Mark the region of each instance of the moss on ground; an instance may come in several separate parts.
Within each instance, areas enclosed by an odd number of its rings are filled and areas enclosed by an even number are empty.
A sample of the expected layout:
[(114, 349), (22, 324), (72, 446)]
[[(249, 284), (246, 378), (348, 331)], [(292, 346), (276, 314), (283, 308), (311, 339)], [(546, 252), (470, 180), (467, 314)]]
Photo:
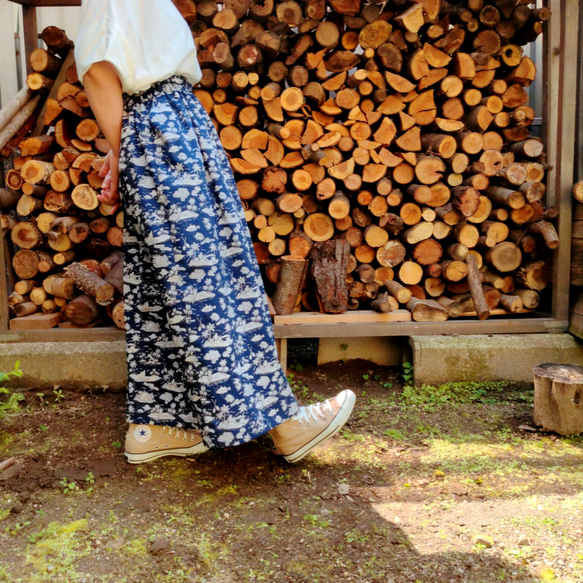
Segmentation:
[(0, 483), (0, 580), (15, 583), (73, 582), (96, 583), (134, 583), (166, 581), (195, 583), (314, 582), (396, 583), (450, 581), (486, 583), (497, 581), (582, 583), (583, 577), (581, 466), (583, 462), (583, 440), (520, 430), (518, 425), (529, 422), (532, 388), (474, 382), (440, 387), (402, 387), (397, 371), (337, 365), (294, 371), (294, 381), (307, 402), (350, 386), (359, 396), (354, 414), (342, 433), (300, 463), (292, 466), (269, 454), (269, 443), (261, 440), (245, 446), (186, 459), (165, 459), (142, 466), (125, 465), (120, 450), (124, 430), (123, 397), (111, 395), (82, 396), (66, 393), (56, 407), (28, 401), (21, 415), (9, 415), (0, 435), (1, 458), (15, 455), (24, 463), (21, 473)]

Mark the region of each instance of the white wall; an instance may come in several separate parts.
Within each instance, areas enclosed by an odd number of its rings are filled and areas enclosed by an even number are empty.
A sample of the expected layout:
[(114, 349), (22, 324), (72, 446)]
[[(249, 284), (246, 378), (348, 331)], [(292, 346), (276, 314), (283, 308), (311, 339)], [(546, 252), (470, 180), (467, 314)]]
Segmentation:
[[(23, 51), (17, 56), (17, 48), (24, 45), (17, 40), (22, 37), (22, 10), (20, 6), (8, 0), (0, 0), (0, 107), (8, 102), (22, 87), (25, 80), (25, 73), (26, 69)], [(57, 26), (65, 30), (70, 38), (74, 40), (77, 35), (80, 17), (80, 7), (48, 7), (37, 9), (37, 21), (39, 34), (47, 26), (52, 25)]]

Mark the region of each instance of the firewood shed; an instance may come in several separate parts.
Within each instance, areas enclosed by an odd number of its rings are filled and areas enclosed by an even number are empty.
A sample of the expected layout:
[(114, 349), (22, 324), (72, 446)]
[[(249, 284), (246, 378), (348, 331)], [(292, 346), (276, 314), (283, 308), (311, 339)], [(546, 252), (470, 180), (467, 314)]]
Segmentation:
[[(443, 336), (563, 333), (569, 330), (570, 302), (580, 289), (571, 287), (571, 243), (573, 231), (573, 183), (583, 179), (583, 107), (580, 97), (583, 93), (583, 82), (581, 46), (583, 42), (583, 11), (579, 3), (568, 0), (548, 0), (545, 5), (552, 11), (552, 18), (545, 23), (542, 79), (544, 108), (542, 134), (546, 157), (546, 207), (558, 210), (555, 223), (559, 241), (553, 256), (552, 300), (545, 311), (534, 310), (521, 314), (503, 313), (483, 320), (473, 317), (450, 319), (443, 321), (418, 321), (399, 317), (400, 310), (378, 313), (368, 310), (357, 310), (339, 314), (328, 314), (302, 311), (274, 317), (274, 327), (283, 365), (287, 365), (287, 339), (303, 338), (411, 337), (439, 335)], [(10, 254), (5, 239), (0, 237), (0, 343), (107, 342), (123, 341), (123, 331), (113, 326), (85, 328), (55, 328), (40, 330), (11, 330), (8, 303)], [(28, 57), (39, 45), (36, 12), (38, 6), (81, 6), (81, 0), (10, 0), (22, 6), (24, 29), (24, 49)], [(424, 0), (397, 3), (411, 6), (411, 13), (415, 14), (415, 5), (429, 6), (440, 3)], [(509, 2), (496, 2), (502, 12), (511, 5), (524, 5), (525, 1)], [(247, 169), (252, 163), (243, 160), (242, 168)], [(444, 55), (435, 53), (431, 57), (438, 60)], [(436, 152), (443, 144), (431, 145)], [(481, 125), (477, 115), (472, 124)], [(491, 196), (507, 196), (495, 193)]]

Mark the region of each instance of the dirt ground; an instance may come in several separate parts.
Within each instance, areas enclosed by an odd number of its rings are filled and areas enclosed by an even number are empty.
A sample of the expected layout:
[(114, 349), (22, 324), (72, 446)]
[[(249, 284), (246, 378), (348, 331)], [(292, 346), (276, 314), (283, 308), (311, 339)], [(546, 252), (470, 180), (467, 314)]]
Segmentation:
[(123, 394), (27, 390), (19, 413), (6, 413), (0, 421), (0, 461), (15, 455), (18, 462), (0, 473), (0, 581), (36, 583), (45, 581), (138, 583), (154, 581), (228, 583), (264, 581), (280, 583), (360, 582), (365, 583), (491, 583), (499, 581), (582, 583), (583, 577), (582, 437), (566, 438), (519, 428), (531, 424), (532, 386), (506, 387), (501, 384), (452, 385), (444, 390), (403, 388), (402, 371), (356, 362), (293, 369), (292, 385), (305, 404), (336, 393), (341, 388), (353, 388), (359, 400), (346, 430), (294, 466), (271, 454), (269, 438), (230, 450), (213, 451), (191, 458), (166, 458), (140, 466), (126, 465), (122, 451), (125, 427)]

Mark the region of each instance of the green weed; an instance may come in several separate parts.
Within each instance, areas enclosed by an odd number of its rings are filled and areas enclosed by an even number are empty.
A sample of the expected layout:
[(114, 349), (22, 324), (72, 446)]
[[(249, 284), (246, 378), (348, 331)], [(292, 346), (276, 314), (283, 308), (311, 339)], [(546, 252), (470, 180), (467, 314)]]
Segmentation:
[(405, 440), (405, 436), (400, 431), (393, 429), (388, 429), (383, 432), (385, 436), (397, 441)]
[(64, 394), (62, 389), (58, 386), (55, 386), (53, 392), (55, 403), (59, 403), (60, 402), (66, 398)]
[(359, 529), (355, 528), (345, 533), (345, 539), (347, 543), (364, 543), (368, 541), (369, 535), (366, 534)]
[[(298, 400), (302, 401), (308, 398), (308, 389), (306, 385), (300, 381), (296, 380), (293, 373), (289, 373), (287, 377), (288, 382), (294, 394)], [(296, 370), (302, 370), (297, 368), (296, 368)], [(301, 366), (300, 364), (296, 366)]]
[(66, 477), (63, 477), (60, 482), (61, 486), (62, 492), (66, 494), (70, 494), (79, 490), (78, 486), (74, 480), (69, 481)]
[[(19, 402), (25, 399), (23, 393), (14, 392), (0, 385), (0, 419), (5, 413), (12, 412), (18, 412), (20, 409)], [(20, 361), (17, 361), (14, 366), (14, 370), (6, 373), (0, 373), (0, 383), (2, 383), (13, 378), (21, 378), (23, 374), (20, 368)]]
[(409, 362), (404, 362), (402, 365), (402, 371), (401, 375), (404, 382), (405, 386), (411, 386), (413, 383), (414, 374), (413, 369), (413, 363)]
[(349, 346), (348, 344), (340, 344), (341, 347), (344, 352), (344, 355), (342, 359), (343, 362), (347, 362), (347, 350)]
[(307, 514), (303, 516), (303, 520), (307, 522), (312, 526), (316, 527), (325, 528), (329, 527), (330, 523), (329, 521), (321, 519), (318, 515), (314, 514)]

